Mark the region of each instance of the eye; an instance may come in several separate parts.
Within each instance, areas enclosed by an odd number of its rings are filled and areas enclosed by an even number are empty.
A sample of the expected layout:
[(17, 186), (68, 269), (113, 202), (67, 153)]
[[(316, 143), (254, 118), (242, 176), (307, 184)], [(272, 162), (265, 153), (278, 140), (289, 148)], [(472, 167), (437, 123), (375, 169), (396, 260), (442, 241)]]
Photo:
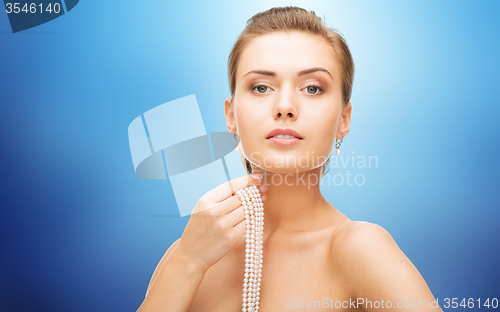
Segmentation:
[[(308, 93), (312, 95), (318, 95), (324, 92), (324, 87), (323, 89), (320, 85), (314, 84), (312, 84), (307, 87), (306, 88)], [(257, 90), (257, 93), (262, 94), (263, 94), (268, 90), (266, 89), (271, 89), (267, 86), (262, 84), (257, 84), (259, 85), (254, 85), (252, 88), (252, 90)]]
[[(316, 84), (311, 84), (306, 88), (309, 94), (313, 95), (317, 95), (323, 93), (324, 89), (320, 86)], [(317, 92), (314, 91), (318, 90), (317, 91)], [(309, 92), (310, 91), (312, 92)]]
[(261, 94), (265, 93), (266, 90), (270, 88), (265, 85), (261, 84), (257, 85), (256, 85), (252, 87), (252, 91), (253, 90), (257, 89), (257, 92)]

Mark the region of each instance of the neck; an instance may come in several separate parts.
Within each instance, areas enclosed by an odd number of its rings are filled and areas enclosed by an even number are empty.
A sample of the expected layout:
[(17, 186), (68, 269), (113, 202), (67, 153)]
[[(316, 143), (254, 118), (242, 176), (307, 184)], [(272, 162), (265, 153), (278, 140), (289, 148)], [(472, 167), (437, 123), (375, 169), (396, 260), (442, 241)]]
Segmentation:
[(265, 214), (264, 218), (266, 233), (270, 234), (278, 230), (286, 233), (311, 230), (320, 226), (326, 221), (325, 216), (336, 211), (321, 194), (320, 187), (320, 181), (322, 166), (311, 170), (297, 173), (275, 173), (258, 168), (254, 169), (253, 173), (262, 173), (262, 184), (267, 185), (268, 189), (265, 193), (267, 198), (264, 203), (264, 210)]

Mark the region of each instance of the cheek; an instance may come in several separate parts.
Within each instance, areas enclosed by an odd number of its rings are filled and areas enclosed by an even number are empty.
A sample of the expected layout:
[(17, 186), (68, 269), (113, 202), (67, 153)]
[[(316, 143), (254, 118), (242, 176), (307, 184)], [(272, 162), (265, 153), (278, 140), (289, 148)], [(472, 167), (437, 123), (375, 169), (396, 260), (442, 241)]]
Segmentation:
[(332, 111), (323, 110), (322, 112), (315, 111), (308, 114), (308, 124), (313, 126), (309, 129), (307, 133), (309, 137), (309, 141), (308, 148), (314, 149), (319, 154), (323, 154), (325, 155), (330, 152), (333, 147), (335, 139), (336, 131), (338, 124), (338, 112)]
[(237, 109), (235, 113), (237, 122), (239, 136), (243, 139), (247, 141), (252, 138), (252, 134), (257, 127), (254, 125), (258, 125), (259, 121), (259, 116), (263, 117), (261, 113), (260, 116), (256, 110), (252, 110), (249, 105), (240, 105)]
[[(338, 114), (340, 113), (335, 110), (330, 109), (330, 110), (325, 109), (323, 110), (312, 110), (308, 112), (304, 112), (305, 114), (301, 117), (307, 117), (307, 123), (314, 126), (312, 128), (316, 134), (323, 137), (334, 136), (335, 132), (338, 125)], [(307, 116), (304, 115), (307, 114)]]

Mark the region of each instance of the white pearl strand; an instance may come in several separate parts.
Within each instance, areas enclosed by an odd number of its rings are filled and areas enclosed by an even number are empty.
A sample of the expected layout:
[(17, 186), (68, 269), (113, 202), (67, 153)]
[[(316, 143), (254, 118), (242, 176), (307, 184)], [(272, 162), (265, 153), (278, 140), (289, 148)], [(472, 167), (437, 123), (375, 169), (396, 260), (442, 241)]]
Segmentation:
[(260, 290), (262, 272), (263, 256), (263, 250), (262, 243), (264, 219), (264, 212), (263, 203), (261, 199), (261, 195), (255, 184), (240, 190), (236, 192), (240, 197), (245, 214), (246, 229), (245, 268), (242, 299), (242, 312), (255, 312), (259, 311)]

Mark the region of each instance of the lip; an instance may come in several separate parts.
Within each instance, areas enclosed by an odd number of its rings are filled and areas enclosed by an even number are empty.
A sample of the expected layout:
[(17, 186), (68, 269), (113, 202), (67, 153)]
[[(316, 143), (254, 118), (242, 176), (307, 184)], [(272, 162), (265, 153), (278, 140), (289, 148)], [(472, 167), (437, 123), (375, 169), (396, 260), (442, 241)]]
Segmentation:
[[(292, 129), (288, 128), (276, 128), (269, 133), (267, 139), (268, 140), (278, 145), (282, 145), (284, 146), (296, 144), (300, 142), (303, 138), (302, 137), (299, 133)], [(272, 136), (279, 135), (279, 134), (286, 135), (291, 135), (295, 137), (297, 138), (271, 138)]]

